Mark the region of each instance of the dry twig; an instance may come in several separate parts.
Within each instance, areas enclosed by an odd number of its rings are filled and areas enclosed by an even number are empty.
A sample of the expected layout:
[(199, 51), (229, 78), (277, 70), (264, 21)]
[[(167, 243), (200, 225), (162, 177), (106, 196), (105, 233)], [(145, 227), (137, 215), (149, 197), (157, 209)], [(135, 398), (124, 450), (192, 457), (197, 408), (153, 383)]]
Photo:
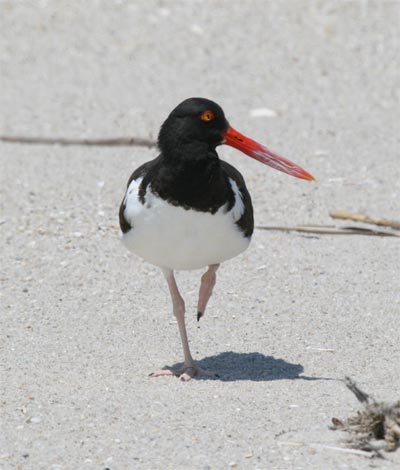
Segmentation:
[(86, 146), (132, 146), (153, 147), (157, 146), (156, 142), (149, 139), (132, 137), (108, 138), (100, 139), (90, 139), (86, 138), (82, 139), (72, 139), (57, 137), (52, 138), (42, 137), (12, 136), (1, 135), (0, 137), (0, 141), (9, 143), (28, 144), (46, 145), (79, 146), (77, 145)]
[(381, 226), (388, 227), (396, 230), (400, 230), (400, 222), (390, 220), (382, 219), (378, 219), (372, 218), (366, 215), (358, 213), (354, 213), (346, 211), (337, 211), (335, 212), (331, 212), (330, 215), (333, 219), (339, 219), (348, 220)]
[(280, 226), (256, 226), (257, 229), (264, 230), (307, 233), (323, 235), (359, 235), (380, 236), (399, 237), (400, 235), (390, 232), (369, 229), (357, 227), (344, 227), (338, 228), (334, 226), (316, 225), (301, 225), (299, 226), (290, 227)]

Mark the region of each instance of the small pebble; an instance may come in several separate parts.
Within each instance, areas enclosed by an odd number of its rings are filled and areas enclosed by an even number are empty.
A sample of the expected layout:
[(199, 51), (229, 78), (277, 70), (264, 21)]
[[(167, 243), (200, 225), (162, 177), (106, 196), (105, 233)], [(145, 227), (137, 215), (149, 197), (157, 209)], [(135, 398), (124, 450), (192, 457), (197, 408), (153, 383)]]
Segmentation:
[(253, 117), (275, 117), (277, 116), (277, 112), (274, 110), (266, 108), (257, 108), (250, 111), (250, 116)]
[(204, 33), (203, 28), (202, 28), (198, 25), (196, 24), (192, 24), (190, 27), (190, 29), (193, 33), (201, 35), (200, 34)]

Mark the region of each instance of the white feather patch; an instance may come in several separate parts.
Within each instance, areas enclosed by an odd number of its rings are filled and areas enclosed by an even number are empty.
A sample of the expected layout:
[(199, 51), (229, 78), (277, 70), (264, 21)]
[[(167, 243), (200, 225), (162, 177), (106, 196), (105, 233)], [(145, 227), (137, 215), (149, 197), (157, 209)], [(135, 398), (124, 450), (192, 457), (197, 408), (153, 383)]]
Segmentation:
[(232, 209), (232, 213), (235, 222), (239, 220), (243, 214), (245, 209), (242, 196), (237, 185), (235, 181), (231, 179), (229, 179), (231, 186), (235, 196), (235, 203)]
[(234, 207), (226, 213), (226, 206), (222, 207), (214, 214), (192, 210), (187, 210), (170, 204), (153, 193), (148, 185), (146, 192), (144, 205), (139, 201), (138, 192), (142, 179), (130, 182), (125, 199), (125, 218), (133, 228), (121, 236), (123, 242), (128, 249), (152, 264), (169, 269), (188, 270), (201, 268), (211, 264), (216, 264), (236, 256), (247, 248), (250, 242), (250, 238), (246, 238), (239, 228), (235, 223), (240, 218), (244, 211), (244, 204), (236, 183), (232, 180), (229, 180), (235, 195), (235, 202)]

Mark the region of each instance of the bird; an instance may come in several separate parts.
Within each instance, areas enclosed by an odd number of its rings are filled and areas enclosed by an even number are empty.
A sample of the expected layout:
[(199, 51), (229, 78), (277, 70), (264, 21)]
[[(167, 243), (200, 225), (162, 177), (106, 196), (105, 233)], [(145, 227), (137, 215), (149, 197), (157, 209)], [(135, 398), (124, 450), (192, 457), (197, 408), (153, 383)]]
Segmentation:
[(221, 263), (240, 254), (249, 246), (254, 227), (252, 202), (243, 177), (239, 171), (218, 156), (216, 148), (223, 144), (234, 147), (250, 157), (275, 169), (304, 180), (314, 180), (313, 176), (302, 168), (235, 130), (226, 119), (223, 109), (215, 102), (205, 98), (192, 97), (185, 100), (175, 107), (160, 128), (157, 142), (160, 153), (156, 158), (141, 165), (133, 173), (129, 179), (119, 212), (121, 239), (126, 248), (144, 260), (160, 268), (167, 282), (172, 303), (172, 310), (177, 322), (183, 349), (184, 360), (183, 367), (178, 370), (166, 367), (151, 373), (151, 377), (174, 376), (189, 382), (193, 377), (206, 378), (217, 378), (214, 372), (202, 369), (194, 360), (190, 350), (185, 321), (185, 303), (179, 291), (175, 277), (175, 271), (186, 270), (207, 269), (201, 277), (197, 309), (197, 321), (202, 318), (216, 282), (216, 273)]

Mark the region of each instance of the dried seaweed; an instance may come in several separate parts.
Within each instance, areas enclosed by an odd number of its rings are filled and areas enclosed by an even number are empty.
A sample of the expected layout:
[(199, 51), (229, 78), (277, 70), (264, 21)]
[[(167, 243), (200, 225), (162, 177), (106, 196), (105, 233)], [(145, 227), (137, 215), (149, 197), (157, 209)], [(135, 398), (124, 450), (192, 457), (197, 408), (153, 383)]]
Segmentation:
[(344, 420), (336, 418), (332, 418), (332, 424), (331, 429), (336, 430), (342, 430), (350, 433), (350, 437), (346, 441), (349, 447), (366, 451), (375, 452), (376, 455), (381, 455), (378, 450), (384, 450), (389, 452), (394, 451), (399, 447), (400, 441), (400, 401), (393, 404), (389, 404), (375, 401), (371, 396), (364, 392), (347, 376), (345, 382), (347, 387), (354, 393), (356, 397), (364, 406), (364, 410), (358, 411), (356, 415)]

